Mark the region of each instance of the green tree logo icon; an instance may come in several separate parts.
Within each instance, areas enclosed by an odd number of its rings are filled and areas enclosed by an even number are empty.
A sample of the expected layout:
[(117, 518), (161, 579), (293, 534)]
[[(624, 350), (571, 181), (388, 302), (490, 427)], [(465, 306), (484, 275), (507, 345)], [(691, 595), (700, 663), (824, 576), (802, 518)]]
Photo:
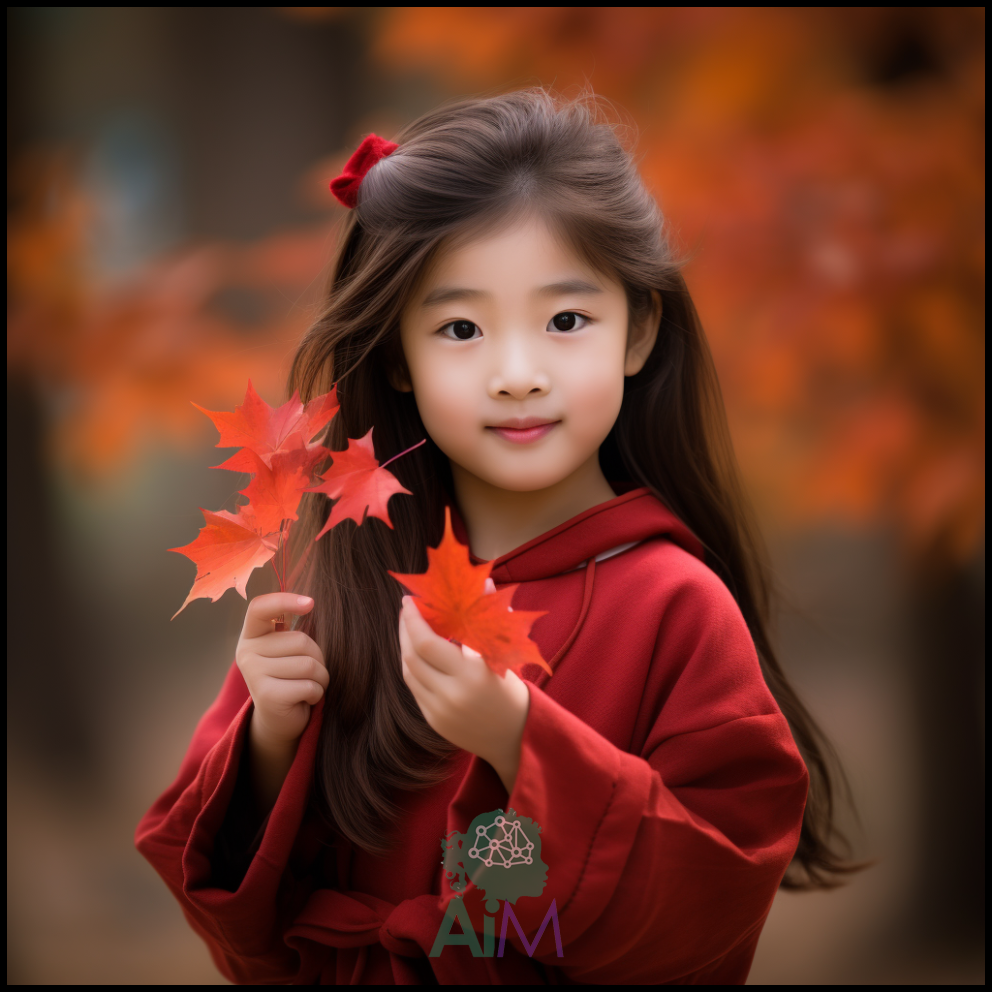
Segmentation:
[(514, 810), (498, 809), (475, 817), (465, 835), (454, 831), (440, 841), (445, 856), (443, 863), (451, 889), (456, 892), (463, 892), (469, 880), (485, 893), (487, 912), (498, 912), (500, 899), (513, 904), (522, 896), (540, 897), (546, 884), (548, 867), (541, 859), (540, 826), (529, 818), (518, 816)]

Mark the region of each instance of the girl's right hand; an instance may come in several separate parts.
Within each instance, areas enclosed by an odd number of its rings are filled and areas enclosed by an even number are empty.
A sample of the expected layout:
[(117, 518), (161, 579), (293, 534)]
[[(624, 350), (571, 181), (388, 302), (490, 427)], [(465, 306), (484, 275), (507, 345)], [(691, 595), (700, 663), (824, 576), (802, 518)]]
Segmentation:
[(288, 593), (274, 593), (256, 597), (249, 603), (241, 636), (236, 649), (236, 660), (254, 703), (249, 735), (253, 782), (259, 806), (268, 807), (273, 802), (292, 763), (298, 741), (308, 723), (311, 708), (323, 697), (329, 678), (323, 653), (314, 640), (301, 631), (275, 630), (275, 620), (290, 615), (304, 615), (313, 609), (314, 601), (309, 597)]

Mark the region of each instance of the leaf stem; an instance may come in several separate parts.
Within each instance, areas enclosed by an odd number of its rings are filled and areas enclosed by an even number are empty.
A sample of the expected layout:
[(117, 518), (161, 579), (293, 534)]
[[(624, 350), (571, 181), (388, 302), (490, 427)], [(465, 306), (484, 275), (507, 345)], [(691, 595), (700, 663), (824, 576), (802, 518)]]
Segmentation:
[(317, 542), (311, 541), (307, 546), (303, 552), (293, 571), (290, 575), (287, 581), (287, 588), (291, 588), (300, 574), (312, 549)]
[(285, 592), (286, 588), (285, 581), (287, 569), (287, 550), (289, 531), (289, 525), (283, 520), (282, 535), (282, 581), (281, 592)]
[[(279, 539), (275, 555), (270, 560), (271, 565), (279, 583), (280, 592), (286, 592), (286, 581), (288, 532), (289, 528), (286, 521), (283, 521), (280, 526)], [(281, 553), (282, 559), (282, 567), (281, 571), (277, 563)]]
[(380, 468), (384, 468), (395, 460), (425, 444), (427, 439), (425, 437), (424, 439), (401, 452), (393, 456), (385, 462), (380, 465)]

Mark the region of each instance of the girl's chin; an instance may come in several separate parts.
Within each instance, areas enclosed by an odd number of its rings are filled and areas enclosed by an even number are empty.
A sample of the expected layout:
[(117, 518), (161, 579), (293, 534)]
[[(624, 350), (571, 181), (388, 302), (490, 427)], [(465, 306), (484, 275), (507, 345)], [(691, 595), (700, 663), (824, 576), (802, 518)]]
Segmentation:
[(549, 472), (547, 464), (540, 466), (541, 470), (538, 475), (534, 472), (508, 471), (502, 472), (490, 465), (479, 465), (476, 470), (469, 469), (466, 473), (473, 476), (480, 482), (491, 488), (516, 493), (537, 493), (554, 487), (569, 477), (571, 471)]

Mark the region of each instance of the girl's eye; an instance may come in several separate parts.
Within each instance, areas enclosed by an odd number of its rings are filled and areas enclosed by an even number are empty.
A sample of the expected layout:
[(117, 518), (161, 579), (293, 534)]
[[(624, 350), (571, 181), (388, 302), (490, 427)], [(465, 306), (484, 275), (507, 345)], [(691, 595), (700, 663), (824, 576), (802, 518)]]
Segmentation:
[(548, 330), (551, 331), (567, 332), (577, 330), (586, 326), (588, 319), (579, 314), (572, 312), (563, 312), (554, 316), (549, 323)]
[(446, 325), (441, 330), (443, 335), (457, 340), (470, 340), (481, 336), (481, 332), (477, 325), (472, 322), (465, 320), (457, 320)]

